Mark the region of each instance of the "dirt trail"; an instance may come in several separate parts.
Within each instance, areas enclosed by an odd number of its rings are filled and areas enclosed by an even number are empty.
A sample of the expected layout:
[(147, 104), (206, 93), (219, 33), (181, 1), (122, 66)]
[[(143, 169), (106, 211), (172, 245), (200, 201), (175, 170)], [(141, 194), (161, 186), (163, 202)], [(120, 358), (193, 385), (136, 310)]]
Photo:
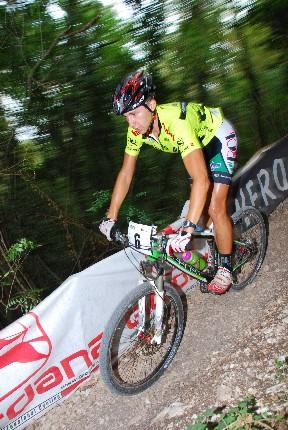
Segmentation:
[[(81, 428), (88, 430), (114, 430), (118, 429), (139, 430), (186, 429), (186, 423), (191, 422), (192, 415), (212, 406), (230, 404), (250, 394), (256, 396), (260, 403), (272, 403), (277, 406), (277, 402), (284, 402), (287, 385), (283, 382), (278, 383), (275, 379), (275, 357), (288, 354), (288, 287), (288, 255), (287, 251), (288, 235), (288, 198), (270, 217), (270, 228), (269, 241), (266, 259), (255, 283), (240, 292), (232, 292), (222, 297), (201, 294), (199, 290), (194, 290), (187, 296), (188, 306), (187, 323), (183, 340), (176, 357), (166, 374), (151, 388), (145, 392), (133, 397), (117, 397), (109, 393), (97, 374), (89, 380), (67, 400), (26, 428), (28, 430), (64, 429), (75, 430)], [(288, 407), (288, 398), (286, 393), (286, 401)]]

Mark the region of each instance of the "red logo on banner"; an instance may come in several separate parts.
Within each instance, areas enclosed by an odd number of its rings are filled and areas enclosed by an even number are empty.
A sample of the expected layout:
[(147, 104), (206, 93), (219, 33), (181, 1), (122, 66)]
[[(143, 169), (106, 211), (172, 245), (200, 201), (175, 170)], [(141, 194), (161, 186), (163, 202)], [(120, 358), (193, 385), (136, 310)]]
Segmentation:
[(10, 326), (6, 329), (2, 331), (0, 341), (0, 380), (5, 381), (5, 384), (1, 384), (0, 389), (0, 401), (3, 400), (24, 384), (33, 376), (38, 373), (45, 364), (51, 354), (52, 346), (51, 342), (41, 324), (38, 316), (34, 313), (30, 312)]

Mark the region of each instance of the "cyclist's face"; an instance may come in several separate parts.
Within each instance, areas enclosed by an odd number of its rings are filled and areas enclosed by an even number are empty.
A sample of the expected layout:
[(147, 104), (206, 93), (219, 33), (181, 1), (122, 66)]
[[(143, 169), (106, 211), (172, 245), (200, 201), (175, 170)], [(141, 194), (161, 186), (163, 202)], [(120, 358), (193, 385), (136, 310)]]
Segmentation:
[[(143, 106), (140, 106), (135, 109), (131, 111), (124, 114), (125, 117), (129, 125), (129, 127), (133, 128), (134, 130), (141, 134), (145, 134), (149, 127), (151, 123), (153, 116), (153, 115), (148, 109)], [(147, 103), (152, 110), (153, 110), (155, 109), (154, 102), (152, 107), (151, 105), (149, 104), (155, 101), (150, 101), (152, 102), (148, 103)]]

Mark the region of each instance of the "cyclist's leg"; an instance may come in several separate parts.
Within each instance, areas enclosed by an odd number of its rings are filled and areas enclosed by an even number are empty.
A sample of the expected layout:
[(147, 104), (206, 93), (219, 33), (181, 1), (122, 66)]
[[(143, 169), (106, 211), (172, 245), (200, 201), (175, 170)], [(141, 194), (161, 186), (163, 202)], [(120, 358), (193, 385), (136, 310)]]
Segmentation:
[(227, 200), (230, 187), (229, 185), (218, 183), (214, 183), (211, 200), (209, 207), (209, 214), (213, 223), (215, 232), (215, 239), (219, 253), (222, 254), (232, 254), (232, 223), (231, 218), (227, 210)]
[(232, 264), (231, 260), (232, 248), (232, 221), (227, 209), (227, 202), (232, 176), (235, 166), (237, 151), (237, 137), (232, 125), (225, 119), (216, 134), (208, 145), (204, 150), (210, 175), (214, 184), (209, 209), (209, 214), (213, 222), (217, 247), (220, 255), (220, 261), (218, 270), (215, 277), (208, 287), (209, 291), (218, 294), (225, 293), (230, 287), (232, 283)]
[(211, 181), (211, 185), (208, 191), (207, 195), (207, 199), (200, 218), (197, 224), (204, 228), (204, 229), (209, 228), (211, 228), (213, 224), (213, 222), (209, 214), (209, 208), (212, 196), (213, 188), (213, 184)]

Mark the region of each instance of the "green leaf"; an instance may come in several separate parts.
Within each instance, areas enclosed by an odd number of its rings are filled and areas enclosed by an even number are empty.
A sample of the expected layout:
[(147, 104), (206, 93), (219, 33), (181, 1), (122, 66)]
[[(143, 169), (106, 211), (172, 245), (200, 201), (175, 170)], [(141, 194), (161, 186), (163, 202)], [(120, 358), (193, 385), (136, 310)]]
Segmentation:
[(204, 430), (208, 429), (207, 424), (201, 423), (196, 423), (194, 424), (188, 425), (188, 430)]
[(35, 249), (40, 245), (35, 244), (33, 241), (29, 240), (26, 238), (21, 238), (14, 244), (8, 249), (7, 257), (8, 261), (14, 261), (18, 258), (24, 253), (26, 252), (27, 253), (34, 249)]
[[(228, 413), (229, 414), (225, 415), (225, 419), (223, 416), (223, 421), (227, 426), (227, 424), (231, 424), (233, 421), (234, 423), (237, 418), (237, 417), (233, 412), (232, 414)], [(222, 423), (222, 420), (221, 421)]]
[(227, 426), (225, 421), (221, 420), (215, 428), (215, 429), (220, 430), (222, 430), (226, 428)]
[(216, 412), (217, 414), (217, 409), (219, 408), (210, 408), (208, 409), (200, 415), (206, 417), (212, 417)]
[(86, 210), (88, 212), (95, 213), (95, 214), (105, 207), (106, 207), (111, 197), (111, 191), (109, 190), (101, 190), (94, 193), (93, 192), (93, 197), (94, 195), (95, 199), (92, 203), (91, 207)]

